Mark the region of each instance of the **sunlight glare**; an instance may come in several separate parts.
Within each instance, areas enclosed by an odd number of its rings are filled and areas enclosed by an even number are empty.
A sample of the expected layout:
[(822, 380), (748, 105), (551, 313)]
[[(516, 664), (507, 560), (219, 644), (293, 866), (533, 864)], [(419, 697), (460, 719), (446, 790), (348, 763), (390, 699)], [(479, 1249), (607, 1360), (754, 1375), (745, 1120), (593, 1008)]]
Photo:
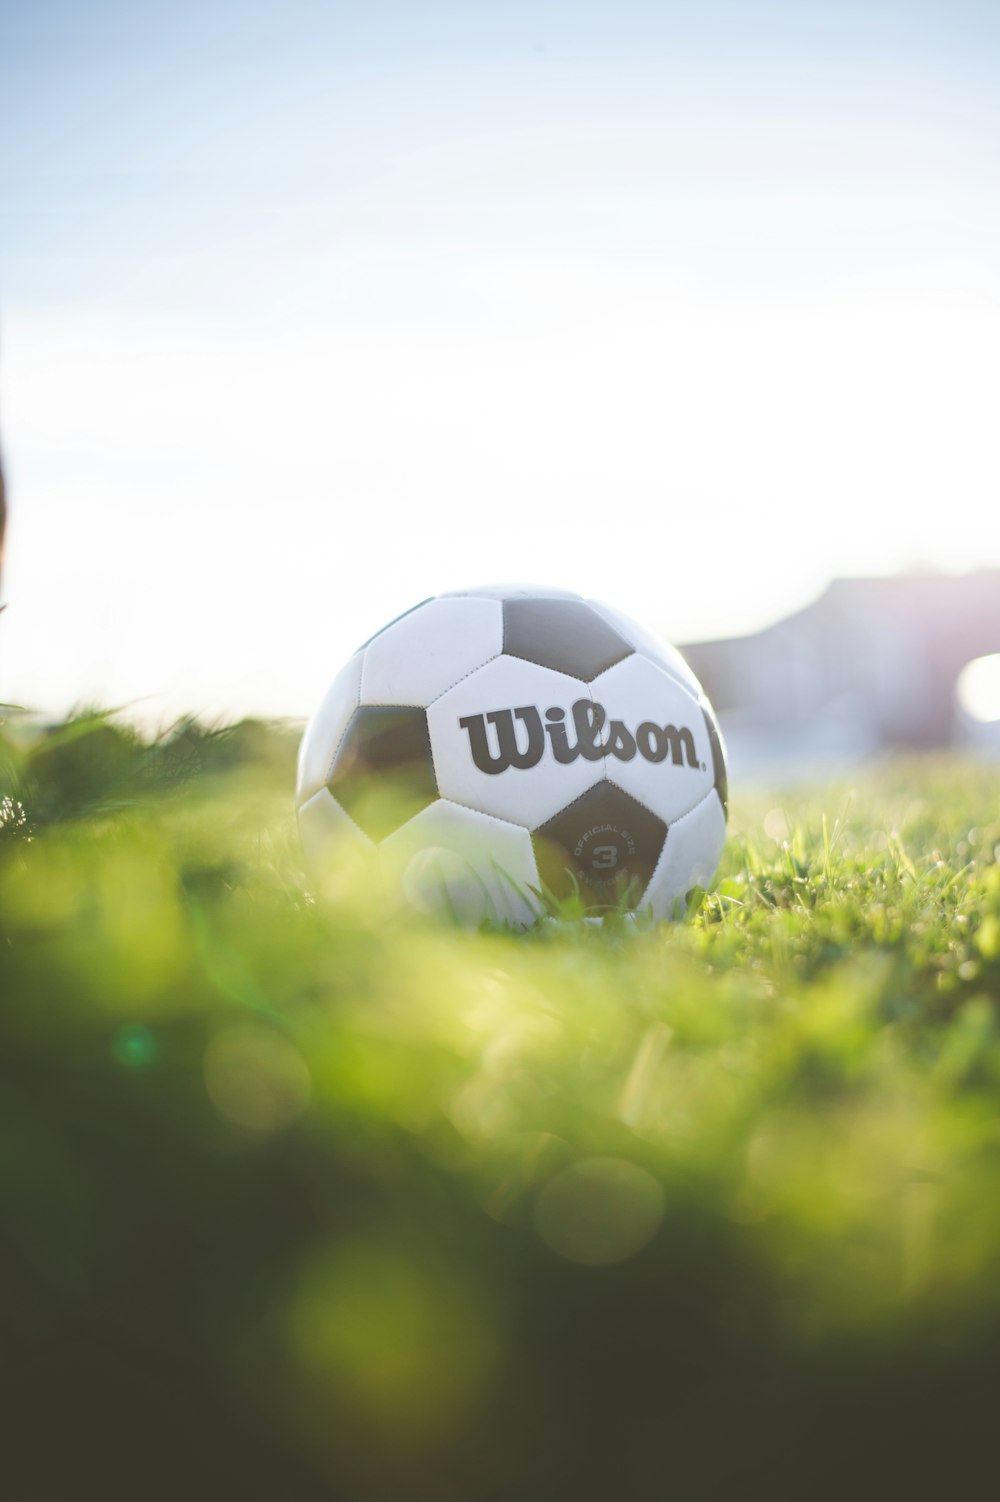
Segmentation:
[(959, 678), (957, 688), (958, 701), (962, 709), (972, 718), (983, 723), (1000, 722), (1000, 652), (975, 659), (966, 665)]

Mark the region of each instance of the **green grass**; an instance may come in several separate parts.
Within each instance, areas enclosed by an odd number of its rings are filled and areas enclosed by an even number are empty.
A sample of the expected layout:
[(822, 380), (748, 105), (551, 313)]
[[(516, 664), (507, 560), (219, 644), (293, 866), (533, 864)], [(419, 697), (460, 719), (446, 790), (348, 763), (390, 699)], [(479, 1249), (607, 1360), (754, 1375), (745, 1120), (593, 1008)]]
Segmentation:
[(734, 788), (730, 840), (716, 887), (677, 925), (547, 923), (527, 935), (457, 931), (393, 910), (347, 872), (317, 891), (303, 872), (290, 808), (294, 738), (253, 724), (215, 735), (186, 724), (153, 744), (96, 714), (34, 738), (10, 721), (0, 749), (0, 1317), (4, 1345), (5, 1499), (60, 1502), (91, 1489), (102, 1497), (499, 1499), (940, 1495), (990, 1458), (1000, 1355), (1000, 781), (996, 771), (954, 760), (886, 764), (841, 784), (752, 796)]

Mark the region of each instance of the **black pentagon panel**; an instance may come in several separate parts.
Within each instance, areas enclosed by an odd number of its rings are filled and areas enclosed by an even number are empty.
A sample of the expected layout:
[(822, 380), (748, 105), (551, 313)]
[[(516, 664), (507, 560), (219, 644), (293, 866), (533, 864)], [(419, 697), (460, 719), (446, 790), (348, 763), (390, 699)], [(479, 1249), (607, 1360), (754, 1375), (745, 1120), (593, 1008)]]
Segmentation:
[(581, 600), (545, 598), (516, 598), (504, 600), (504, 653), (570, 675), (587, 683), (632, 653), (634, 649), (612, 626)]
[(439, 796), (434, 769), (425, 709), (408, 707), (363, 706), (355, 711), (348, 725), (326, 784), (332, 795), (369, 838), (378, 843)]
[(662, 820), (614, 784), (602, 780), (533, 833), (532, 840), (541, 881), (557, 898), (569, 897), (576, 887), (588, 905), (616, 908), (623, 899), (630, 908), (637, 906), (659, 860), (668, 831)]
[(728, 774), (718, 726), (713, 712), (709, 706), (703, 702), (702, 707), (711, 747), (715, 787), (725, 813), (728, 818)]

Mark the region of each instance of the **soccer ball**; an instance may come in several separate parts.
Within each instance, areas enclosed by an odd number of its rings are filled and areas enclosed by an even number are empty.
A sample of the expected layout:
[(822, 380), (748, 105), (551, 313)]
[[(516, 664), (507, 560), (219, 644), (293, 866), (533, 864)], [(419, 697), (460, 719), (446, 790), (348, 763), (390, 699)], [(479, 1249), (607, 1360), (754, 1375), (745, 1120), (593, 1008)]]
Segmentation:
[(304, 852), (318, 869), (365, 848), (419, 906), (444, 907), (466, 922), (493, 921), (523, 927), (574, 893), (590, 912), (644, 910), (658, 918), (677, 916), (690, 889), (710, 883), (724, 846), (727, 805), (726, 756), (714, 714), (697, 680), (679, 653), (611, 606), (558, 590), (500, 585), (442, 595), (424, 601), (386, 626), (359, 649), (338, 674), (305, 731), (299, 757), (297, 803)]

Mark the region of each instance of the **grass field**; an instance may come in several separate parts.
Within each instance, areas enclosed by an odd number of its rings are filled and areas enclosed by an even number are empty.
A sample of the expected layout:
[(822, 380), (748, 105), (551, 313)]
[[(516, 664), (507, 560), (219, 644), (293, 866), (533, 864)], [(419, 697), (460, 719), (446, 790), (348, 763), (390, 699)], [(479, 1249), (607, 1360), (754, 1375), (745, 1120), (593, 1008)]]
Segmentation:
[(318, 893), (303, 874), (290, 807), (294, 738), (251, 723), (221, 735), (184, 725), (154, 745), (96, 715), (31, 738), (10, 721), (0, 745), (0, 1296), (4, 1502), (178, 1498), (611, 1499), (962, 1495), (993, 1456), (1000, 1373), (1000, 782), (997, 771), (953, 760), (885, 764), (840, 785), (732, 797), (730, 841), (716, 888), (681, 925), (549, 923), (526, 935), (457, 932), (386, 909), (362, 884), (342, 878)]

